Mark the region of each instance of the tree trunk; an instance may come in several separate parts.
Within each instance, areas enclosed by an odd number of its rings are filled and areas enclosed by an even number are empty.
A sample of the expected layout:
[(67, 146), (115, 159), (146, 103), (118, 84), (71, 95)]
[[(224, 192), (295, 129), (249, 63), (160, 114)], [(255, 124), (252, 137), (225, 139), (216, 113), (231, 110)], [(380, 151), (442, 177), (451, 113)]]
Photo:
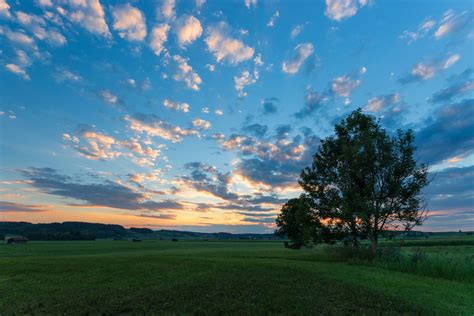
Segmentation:
[(378, 236), (373, 236), (371, 239), (371, 259), (374, 260), (375, 260), (377, 253)]
[(353, 240), (353, 246), (356, 248), (360, 247), (359, 246), (359, 244), (357, 236), (354, 235), (352, 238)]

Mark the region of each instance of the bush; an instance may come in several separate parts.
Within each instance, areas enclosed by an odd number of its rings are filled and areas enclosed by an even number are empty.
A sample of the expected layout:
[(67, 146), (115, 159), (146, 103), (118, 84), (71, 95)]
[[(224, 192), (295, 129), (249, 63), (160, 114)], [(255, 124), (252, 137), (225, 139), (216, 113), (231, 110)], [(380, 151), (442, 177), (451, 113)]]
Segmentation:
[(399, 262), (403, 259), (403, 255), (402, 250), (400, 247), (379, 247), (377, 253), (377, 259), (380, 260), (392, 262)]
[(444, 279), (461, 281), (470, 280), (474, 281), (474, 256), (468, 256), (464, 259), (451, 257), (448, 253), (433, 255), (429, 255), (421, 248), (416, 248), (410, 251), (401, 251), (402, 248), (386, 247), (378, 260), (377, 265), (384, 268), (397, 271)]
[(319, 253), (318, 260), (341, 261), (359, 265), (368, 265), (401, 272), (451, 280), (465, 281), (467, 280), (474, 281), (474, 255), (469, 255), (464, 258), (458, 258), (450, 256), (449, 253), (431, 254), (427, 254), (424, 249), (419, 247), (412, 249), (408, 249), (404, 247), (388, 246), (382, 246), (378, 248), (376, 259), (373, 261), (369, 246), (363, 246), (357, 247), (340, 245), (333, 246), (326, 245), (318, 247)]
[(304, 244), (301, 242), (293, 242), (291, 243), (287, 241), (284, 242), (284, 247), (290, 249), (294, 249), (298, 250), (301, 249), (301, 248)]
[(422, 249), (418, 247), (417, 249), (416, 247), (410, 256), (410, 259), (413, 264), (416, 264), (421, 261), (426, 259), (426, 254)]

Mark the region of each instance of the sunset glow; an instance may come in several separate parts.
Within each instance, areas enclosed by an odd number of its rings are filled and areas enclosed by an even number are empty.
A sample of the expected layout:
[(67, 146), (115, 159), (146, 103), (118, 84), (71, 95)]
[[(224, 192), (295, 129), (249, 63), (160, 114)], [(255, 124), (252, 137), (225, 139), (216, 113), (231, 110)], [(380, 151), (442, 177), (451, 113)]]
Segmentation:
[(322, 138), (333, 134), (333, 125), (357, 107), (377, 117), (388, 131), (411, 128), (416, 132), (417, 160), (429, 164), (433, 181), (424, 193), (431, 216), (421, 229), (434, 232), (474, 228), (474, 118), (473, 21), (472, 2), (464, 1), (264, 1), (173, 1), (72, 1), (68, 0), (36, 1), (0, 0), (0, 221), (26, 221), (34, 223), (80, 221), (120, 224), (126, 227), (141, 227), (213, 232), (272, 232), (275, 227), (275, 218), (284, 203), (302, 192), (297, 183), (301, 169), (309, 166)]

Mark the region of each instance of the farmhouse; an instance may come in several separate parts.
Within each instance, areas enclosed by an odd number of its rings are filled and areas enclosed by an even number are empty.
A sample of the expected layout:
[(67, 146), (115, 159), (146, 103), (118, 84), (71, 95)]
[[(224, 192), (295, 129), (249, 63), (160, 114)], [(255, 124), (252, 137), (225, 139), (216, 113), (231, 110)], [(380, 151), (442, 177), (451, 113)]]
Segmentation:
[(6, 239), (6, 243), (9, 244), (23, 244), (27, 242), (28, 240), (28, 238), (19, 236), (21, 237), (7, 237)]

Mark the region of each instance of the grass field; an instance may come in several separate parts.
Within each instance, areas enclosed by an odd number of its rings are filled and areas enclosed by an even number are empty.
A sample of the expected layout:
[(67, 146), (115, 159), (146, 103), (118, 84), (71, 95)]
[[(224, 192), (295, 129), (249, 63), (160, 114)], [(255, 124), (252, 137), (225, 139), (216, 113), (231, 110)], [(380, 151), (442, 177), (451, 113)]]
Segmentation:
[[(410, 262), (410, 247), (401, 247), (406, 255), (399, 265), (382, 262), (371, 264), (338, 258), (330, 255), (323, 248), (303, 249), (299, 251), (284, 248), (282, 242), (182, 241), (145, 241), (141, 243), (105, 241), (31, 242), (25, 245), (0, 245), (0, 314), (115, 314), (119, 313), (194, 314), (319, 314), (330, 315), (353, 314), (413, 314), (474, 315), (474, 278), (456, 276), (469, 274), (474, 263), (474, 245), (436, 246), (422, 247), (423, 260)], [(424, 273), (420, 267), (427, 267), (433, 258), (440, 260), (447, 257), (446, 265), (459, 264), (460, 274), (450, 271)]]

